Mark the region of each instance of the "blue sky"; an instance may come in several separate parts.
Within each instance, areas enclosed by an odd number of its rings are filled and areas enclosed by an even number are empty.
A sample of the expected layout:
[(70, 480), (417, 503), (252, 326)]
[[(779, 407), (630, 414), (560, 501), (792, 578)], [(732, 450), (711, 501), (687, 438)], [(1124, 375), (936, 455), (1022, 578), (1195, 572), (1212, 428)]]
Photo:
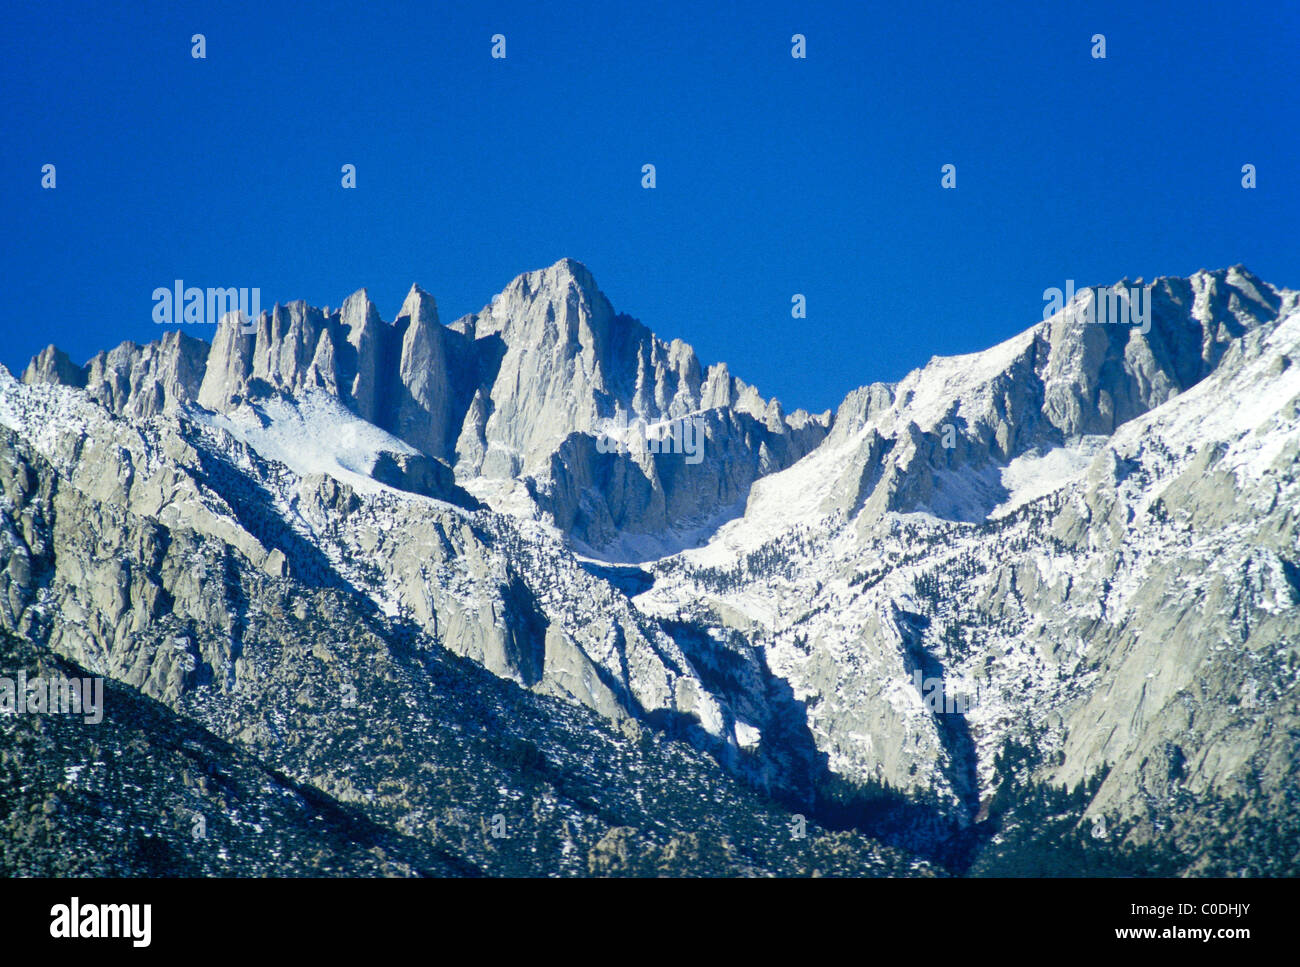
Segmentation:
[[(933, 355), (980, 350), (1040, 319), (1043, 289), (1244, 264), (1269, 281), (1300, 288), (1300, 80), (1300, 4), (1074, 4), (654, 3), (260, 3), (10, 5), (0, 48), (0, 256), (7, 307), (0, 361), (14, 369), (51, 341), (80, 361), (125, 339), (158, 339), (150, 293), (178, 277), (195, 286), (260, 286), (263, 305), (300, 298), (333, 306), (364, 285), (390, 321), (413, 280), (435, 294), (444, 323), (482, 306), (516, 274), (569, 256), (586, 263), (616, 306), (668, 338), (680, 337), (787, 405), (822, 410), (863, 382), (897, 379)], [(340, 187), (342, 164), (357, 165), (357, 189)], [(957, 165), (957, 189), (942, 190), (940, 167)], [(807, 296), (807, 319), (790, 318), (792, 294)], [(39, 187), (43, 164), (57, 164), (57, 188)], [(1090, 57), (1092, 34), (1106, 34), (1107, 59)], [(807, 59), (790, 57), (792, 34), (807, 36)], [(492, 34), (506, 35), (507, 58), (490, 58)], [(205, 34), (207, 59), (191, 58), (191, 35)], [(641, 165), (656, 164), (657, 187), (641, 188)], [(1257, 166), (1258, 187), (1241, 188), (1244, 163)]]

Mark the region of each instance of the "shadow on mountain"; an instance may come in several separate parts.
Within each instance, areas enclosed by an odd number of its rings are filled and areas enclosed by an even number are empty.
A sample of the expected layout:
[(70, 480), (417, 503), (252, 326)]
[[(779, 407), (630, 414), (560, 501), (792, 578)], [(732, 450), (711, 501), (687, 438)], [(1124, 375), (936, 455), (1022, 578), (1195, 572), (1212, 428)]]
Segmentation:
[(636, 596), (650, 589), (654, 583), (654, 577), (637, 565), (622, 565), (604, 564), (594, 561), (578, 558), (577, 563), (590, 574), (611, 584), (629, 598)]
[(483, 509), (484, 505), (457, 484), (452, 469), (440, 460), (423, 453), (407, 454), (380, 451), (369, 475), (378, 482), (400, 490), (445, 501), (472, 511)]
[(932, 708), (932, 716), (938, 737), (948, 755), (950, 766), (944, 771), (949, 784), (960, 797), (969, 815), (974, 816), (979, 809), (979, 786), (976, 766), (977, 758), (969, 727), (962, 710), (955, 707), (952, 681), (943, 664), (925, 648), (923, 632), (930, 625), (930, 619), (920, 614), (907, 611), (897, 611), (896, 623), (903, 637), (903, 663), (906, 674), (914, 680), (918, 671), (922, 682), (921, 698), (924, 705), (934, 702), (937, 696), (929, 691), (937, 691), (938, 709)]
[[(707, 689), (724, 697), (739, 714), (763, 711), (759, 725), (762, 735), (757, 751), (742, 751), (705, 733), (694, 717), (656, 710), (645, 718), (674, 737), (686, 738), (713, 755), (725, 769), (794, 813), (802, 813), (829, 830), (855, 831), (915, 854), (954, 872), (964, 872), (992, 828), (965, 823), (936, 798), (907, 794), (884, 783), (850, 781), (830, 770), (828, 754), (818, 748), (808, 724), (807, 703), (796, 697), (789, 682), (771, 672), (762, 649), (754, 647), (736, 632), (726, 645), (689, 623), (664, 621), (660, 625), (676, 640)], [(941, 716), (961, 721), (940, 724), (940, 733), (965, 781), (953, 785), (962, 791), (965, 808), (972, 817), (978, 804), (968, 791), (975, 789), (973, 745), (963, 717)]]

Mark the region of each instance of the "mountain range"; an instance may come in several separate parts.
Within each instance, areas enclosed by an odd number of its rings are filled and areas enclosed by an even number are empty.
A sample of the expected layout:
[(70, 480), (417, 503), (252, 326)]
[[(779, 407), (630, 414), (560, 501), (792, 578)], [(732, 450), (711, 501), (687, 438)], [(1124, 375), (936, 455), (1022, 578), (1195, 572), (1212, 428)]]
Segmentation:
[[(1274, 875), (1300, 872), (1300, 514), (1300, 292), (1270, 286), (1243, 267), (1081, 289), (1060, 310), (986, 352), (934, 359), (899, 382), (861, 386), (832, 413), (794, 411), (611, 306), (584, 265), (569, 259), (516, 278), (480, 311), (443, 325), (432, 296), (414, 285), (390, 324), (362, 289), (332, 310), (295, 301), (261, 314), (251, 335), (230, 315), (207, 344), (177, 327), (147, 346), (126, 342), (80, 365), (50, 345), (18, 377), (0, 370), (0, 627), (9, 666), (107, 678), (103, 724), (17, 715), (0, 718), (0, 869), (10, 873), (792, 875), (1115, 874)], [(1149, 326), (1100, 323), (1095, 308), (1121, 287), (1150, 298)], [(654, 444), (689, 425), (699, 434), (701, 460)], [(77, 840), (106, 844), (74, 862)]]

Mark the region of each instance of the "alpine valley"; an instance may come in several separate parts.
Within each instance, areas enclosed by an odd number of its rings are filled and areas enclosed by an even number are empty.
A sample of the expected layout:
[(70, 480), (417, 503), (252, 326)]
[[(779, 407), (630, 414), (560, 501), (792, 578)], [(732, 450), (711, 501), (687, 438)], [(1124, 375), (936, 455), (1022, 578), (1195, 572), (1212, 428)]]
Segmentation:
[(79, 366), (51, 345), (18, 378), (0, 366), (0, 675), (105, 679), (101, 722), (54, 714), (0, 714), (0, 873), (7, 875), (895, 875), (1297, 875), (1300, 860), (1300, 293), (1273, 287), (1240, 267), (1127, 285), (1151, 300), (1144, 326), (1091, 323), (1109, 287), (1080, 289), (1056, 314), (983, 353), (935, 359), (897, 383), (863, 385), (829, 413), (788, 412), (736, 376), (613, 309), (584, 266), (568, 259), (518, 277), (480, 311), (444, 325), (431, 295), (414, 286), (391, 324), (361, 289), (334, 310), (293, 302), (260, 314), (250, 335), (231, 314), (207, 344), (177, 326), (149, 346), (126, 342)]

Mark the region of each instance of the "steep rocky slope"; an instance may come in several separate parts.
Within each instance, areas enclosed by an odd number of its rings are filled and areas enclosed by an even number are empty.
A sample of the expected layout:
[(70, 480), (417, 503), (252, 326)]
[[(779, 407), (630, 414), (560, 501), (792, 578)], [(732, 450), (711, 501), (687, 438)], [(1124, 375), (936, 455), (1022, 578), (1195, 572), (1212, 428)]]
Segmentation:
[[(897, 386), (861, 390), (843, 406), (826, 445), (804, 461), (755, 485), (744, 518), (726, 525), (709, 546), (656, 564), (654, 585), (636, 600), (647, 613), (761, 641), (764, 664), (808, 704), (811, 731), (835, 772), (945, 798), (958, 813), (980, 821), (1000, 783), (996, 756), (1009, 745), (1034, 749), (1038, 778), (1072, 786), (1108, 770), (1086, 805), (1089, 819), (1111, 813), (1142, 820), (1136, 839), (1179, 833), (1179, 816), (1203, 804), (1247, 796), (1282, 824), (1295, 824), (1300, 728), (1296, 713), (1300, 626), (1300, 487), (1295, 469), (1300, 450), (1300, 316), (1297, 293), (1276, 291), (1236, 269), (1154, 283), (1156, 312), (1150, 333), (1084, 323), (1068, 310), (985, 354), (934, 362)], [(918, 685), (930, 681), (967, 698), (966, 708), (935, 707)], [(942, 442), (944, 423), (957, 427), (951, 447)]]

